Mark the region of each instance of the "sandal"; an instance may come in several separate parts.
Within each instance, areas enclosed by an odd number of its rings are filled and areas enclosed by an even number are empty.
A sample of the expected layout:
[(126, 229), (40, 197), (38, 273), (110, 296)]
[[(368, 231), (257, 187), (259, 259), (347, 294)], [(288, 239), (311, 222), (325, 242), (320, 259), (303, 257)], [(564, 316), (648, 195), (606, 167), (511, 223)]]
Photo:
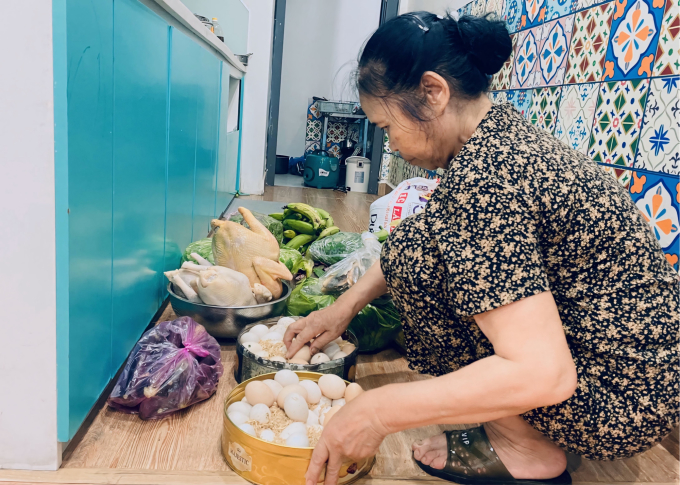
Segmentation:
[(566, 470), (557, 478), (536, 480), (513, 478), (501, 461), (490, 443), (483, 426), (465, 430), (445, 431), (448, 447), (447, 460), (443, 469), (437, 469), (423, 464), (414, 458), (417, 465), (428, 474), (436, 477), (463, 485), (568, 485), (572, 483), (571, 476)]

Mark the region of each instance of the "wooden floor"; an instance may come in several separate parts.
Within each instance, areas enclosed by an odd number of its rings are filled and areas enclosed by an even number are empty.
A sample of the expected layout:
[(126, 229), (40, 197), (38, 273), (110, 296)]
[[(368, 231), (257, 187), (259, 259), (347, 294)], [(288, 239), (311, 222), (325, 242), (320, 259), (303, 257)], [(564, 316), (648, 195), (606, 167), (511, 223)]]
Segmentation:
[[(235, 383), (233, 375), (236, 363), (234, 344), (226, 341), (222, 347), (224, 374), (213, 398), (159, 422), (144, 422), (135, 416), (127, 415), (102, 407), (82, 438), (67, 450), (62, 468), (56, 472), (0, 471), (0, 481), (19, 484), (37, 483), (50, 484), (126, 484), (135, 485), (158, 484), (247, 484), (229, 469), (220, 453), (220, 437), (222, 422), (222, 404)], [(663, 442), (637, 458), (615, 462), (591, 462), (570, 457), (570, 469), (575, 483), (584, 484), (601, 483), (667, 485), (678, 483), (678, 434), (677, 430)], [(431, 485), (444, 482), (425, 476), (411, 461), (410, 446), (412, 442), (441, 431), (442, 427), (431, 426), (390, 435), (381, 446), (370, 477), (358, 483), (381, 485), (414, 483), (420, 485)], [(364, 231), (368, 224), (368, 209), (375, 196), (289, 187), (267, 188), (264, 196), (248, 198), (286, 202), (301, 201), (330, 211), (341, 230)], [(365, 389), (374, 388), (392, 382), (412, 381), (425, 378), (409, 370), (404, 359), (393, 349), (376, 354), (360, 356), (357, 368), (357, 380)], [(172, 318), (172, 309), (167, 309), (160, 320)]]

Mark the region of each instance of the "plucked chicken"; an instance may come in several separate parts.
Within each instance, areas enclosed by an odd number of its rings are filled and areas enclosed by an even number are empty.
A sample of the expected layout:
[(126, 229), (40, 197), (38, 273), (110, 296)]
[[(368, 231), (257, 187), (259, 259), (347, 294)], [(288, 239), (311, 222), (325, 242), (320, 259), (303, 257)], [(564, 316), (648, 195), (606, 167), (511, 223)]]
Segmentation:
[(256, 283), (264, 286), (272, 295), (275, 300), (282, 295), (282, 286), (281, 279), (290, 280), (294, 277), (286, 266), (279, 261), (279, 245), (276, 239), (265, 226), (260, 223), (249, 210), (240, 206), (239, 211), (250, 229), (231, 221), (213, 220), (211, 224), (215, 232), (213, 239), (213, 254), (217, 265), (232, 269), (247, 276), (251, 287), (255, 288)]

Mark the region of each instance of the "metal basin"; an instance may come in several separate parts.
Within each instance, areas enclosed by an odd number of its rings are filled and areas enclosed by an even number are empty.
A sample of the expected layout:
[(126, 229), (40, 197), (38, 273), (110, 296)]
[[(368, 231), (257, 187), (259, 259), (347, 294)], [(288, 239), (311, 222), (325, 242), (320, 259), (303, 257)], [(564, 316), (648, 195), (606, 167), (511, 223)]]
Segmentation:
[(212, 336), (220, 338), (236, 338), (245, 326), (263, 319), (282, 315), (285, 310), (287, 300), (293, 290), (288, 282), (283, 281), (283, 291), (280, 298), (263, 304), (241, 307), (223, 307), (191, 302), (178, 296), (173, 292), (172, 283), (168, 283), (168, 291), (171, 305), (175, 313), (179, 316), (188, 316), (205, 327)]

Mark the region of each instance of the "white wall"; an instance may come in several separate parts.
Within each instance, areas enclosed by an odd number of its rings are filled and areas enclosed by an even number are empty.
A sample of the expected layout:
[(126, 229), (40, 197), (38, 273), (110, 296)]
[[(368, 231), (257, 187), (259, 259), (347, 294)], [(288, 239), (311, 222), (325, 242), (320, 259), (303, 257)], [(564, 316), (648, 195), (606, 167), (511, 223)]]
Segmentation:
[[(52, 0), (47, 0), (0, 1), (0, 64), (3, 73), (0, 77), (0, 167), (4, 182), (0, 194), (0, 236), (3, 258), (0, 286), (0, 335), (2, 339), (0, 354), (0, 468), (56, 469), (59, 465), (56, 414), (56, 322), (55, 271), (55, 219)], [(25, 18), (30, 11), (30, 26), (16, 19)]]
[(400, 0), (399, 9), (399, 14), (418, 11), (428, 11), (440, 15), (444, 15), (449, 9), (452, 13), (470, 3), (471, 0)]
[(248, 53), (253, 53), (249, 60), (245, 78), (244, 99), (241, 133), (241, 165), (240, 192), (250, 194), (261, 194), (264, 190), (264, 175), (271, 72), (274, 10), (275, 0), (243, 0), (250, 11), (249, 20)]
[(381, 0), (334, 0), (330, 1), (308, 0), (286, 0), (286, 10), (277, 148), (277, 155), (300, 156), (304, 153), (306, 111), (309, 97), (317, 96), (335, 100), (357, 99), (350, 85), (349, 73), (355, 68), (359, 52), (364, 43), (379, 26)]

